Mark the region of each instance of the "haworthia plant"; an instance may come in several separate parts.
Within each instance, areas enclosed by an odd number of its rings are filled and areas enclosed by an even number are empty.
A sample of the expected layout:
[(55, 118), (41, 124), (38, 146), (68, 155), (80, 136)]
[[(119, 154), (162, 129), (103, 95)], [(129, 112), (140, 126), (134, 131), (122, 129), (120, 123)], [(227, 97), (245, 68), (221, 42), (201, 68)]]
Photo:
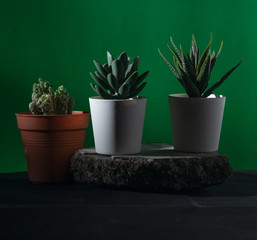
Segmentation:
[(98, 71), (94, 73), (90, 73), (91, 77), (92, 77), (96, 84), (90, 83), (91, 86), (96, 93), (105, 99), (123, 99), (132, 98), (138, 95), (142, 91), (146, 84), (147, 83), (143, 81), (150, 71), (147, 71), (140, 75), (138, 73), (138, 69), (139, 57), (136, 57), (130, 65), (130, 58), (128, 57), (126, 52), (121, 53), (117, 59), (114, 59), (111, 54), (107, 51), (107, 63), (103, 65), (99, 64), (96, 60), (93, 61), (95, 66)]
[(66, 90), (63, 86), (59, 86), (57, 90), (54, 93), (53, 88), (48, 82), (45, 82), (41, 79), (39, 79), (39, 83), (33, 85), (32, 101), (29, 105), (29, 108), (32, 113), (32, 114), (39, 115), (49, 115), (66, 114), (70, 114), (72, 113), (72, 109), (74, 105), (74, 99), (70, 97)]
[(209, 43), (205, 50), (199, 59), (199, 49), (197, 46), (194, 35), (192, 35), (192, 41), (190, 51), (190, 53), (186, 55), (183, 50), (182, 46), (180, 44), (180, 51), (176, 46), (172, 38), (170, 36), (171, 43), (174, 47), (172, 49), (168, 44), (168, 47), (173, 54), (174, 65), (169, 61), (165, 58), (159, 48), (158, 50), (161, 56), (165, 61), (168, 65), (175, 76), (179, 81), (184, 88), (186, 92), (189, 97), (201, 98), (205, 98), (212, 94), (215, 89), (219, 87), (230, 74), (241, 64), (242, 60), (234, 67), (230, 70), (218, 81), (211, 87), (207, 90), (206, 90), (208, 86), (213, 68), (221, 51), (223, 44), (223, 40), (218, 51), (216, 55), (214, 50), (212, 53), (210, 48), (212, 41), (212, 33), (211, 38)]

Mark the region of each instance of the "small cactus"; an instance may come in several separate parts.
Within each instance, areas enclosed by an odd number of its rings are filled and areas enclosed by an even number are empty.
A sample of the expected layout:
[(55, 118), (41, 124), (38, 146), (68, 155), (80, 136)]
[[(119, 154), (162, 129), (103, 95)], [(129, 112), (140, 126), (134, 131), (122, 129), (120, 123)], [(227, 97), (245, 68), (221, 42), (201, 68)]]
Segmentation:
[(63, 86), (59, 86), (57, 90), (54, 93), (53, 88), (48, 82), (43, 82), (43, 81), (40, 77), (39, 79), (39, 83), (33, 85), (32, 101), (29, 105), (29, 108), (33, 115), (51, 115), (66, 114), (70, 114), (72, 113), (72, 109), (74, 105), (74, 99), (70, 97), (66, 90)]
[(129, 64), (130, 60), (126, 52), (121, 53), (117, 59), (113, 59), (112, 55), (107, 51), (107, 59), (108, 63), (103, 65), (99, 64), (96, 60), (93, 61), (98, 71), (90, 74), (93, 79), (97, 84), (91, 83), (90, 84), (94, 91), (104, 99), (123, 99), (132, 98), (138, 95), (142, 91), (146, 84), (146, 82), (142, 83), (146, 76), (148, 75), (149, 71), (145, 72), (138, 77), (138, 69), (139, 57), (136, 57), (133, 62), (134, 63)]
[(218, 81), (210, 88), (206, 90), (208, 86), (211, 75), (211, 72), (221, 51), (223, 45), (223, 41), (217, 54), (213, 51), (212, 53), (210, 49), (212, 38), (212, 33), (211, 35), (211, 39), (208, 45), (200, 58), (199, 57), (199, 51), (193, 34), (192, 38), (192, 42), (189, 54), (185, 55), (181, 45), (180, 46), (180, 50), (178, 49), (171, 38), (170, 39), (175, 51), (168, 45), (168, 49), (169, 48), (173, 54), (174, 65), (165, 58), (159, 49), (158, 50), (161, 56), (169, 66), (175, 76), (184, 88), (186, 92), (189, 97), (204, 98), (209, 96), (215, 89), (219, 87), (232, 72), (241, 64), (242, 60), (234, 67), (230, 70)]

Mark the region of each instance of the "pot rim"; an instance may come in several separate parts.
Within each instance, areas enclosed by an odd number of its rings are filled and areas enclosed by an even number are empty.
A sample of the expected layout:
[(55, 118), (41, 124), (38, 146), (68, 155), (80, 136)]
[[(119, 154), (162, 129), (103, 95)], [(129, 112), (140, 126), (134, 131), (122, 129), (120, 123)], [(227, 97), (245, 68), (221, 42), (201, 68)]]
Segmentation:
[(90, 114), (90, 112), (82, 111), (72, 111), (72, 114), (68, 114), (52, 115), (35, 115), (30, 112), (25, 112), (15, 113), (16, 116), (31, 117), (31, 116), (39, 118), (41, 117), (45, 118), (50, 117), (59, 117), (57, 118), (66, 117), (74, 117), (86, 115)]
[(170, 94), (168, 95), (169, 97), (179, 99), (179, 98), (182, 99), (189, 99), (193, 101), (196, 100), (204, 100), (204, 99), (208, 100), (213, 99), (218, 99), (225, 98), (227, 97), (223, 95), (213, 94), (210, 95), (206, 98), (196, 98), (190, 97), (186, 94), (185, 93), (181, 93), (179, 94)]
[(88, 98), (91, 100), (98, 101), (108, 101), (112, 102), (110, 101), (117, 102), (128, 101), (143, 100), (148, 98), (139, 96), (131, 98), (125, 99), (103, 99), (102, 97), (98, 96), (93, 96)]

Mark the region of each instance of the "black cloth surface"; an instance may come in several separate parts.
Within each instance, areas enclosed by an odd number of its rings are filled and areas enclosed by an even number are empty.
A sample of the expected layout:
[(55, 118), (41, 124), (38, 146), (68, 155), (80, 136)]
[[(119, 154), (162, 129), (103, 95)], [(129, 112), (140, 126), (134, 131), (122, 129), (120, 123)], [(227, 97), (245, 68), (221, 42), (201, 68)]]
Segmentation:
[(65, 184), (42, 184), (38, 185), (30, 183), (26, 173), (0, 173), (0, 239), (112, 239), (177, 239), (181, 240), (186, 239), (257, 239), (257, 171), (235, 171), (227, 182), (222, 185), (191, 192), (163, 194), (159, 193), (109, 189), (97, 187), (93, 185), (75, 183)]

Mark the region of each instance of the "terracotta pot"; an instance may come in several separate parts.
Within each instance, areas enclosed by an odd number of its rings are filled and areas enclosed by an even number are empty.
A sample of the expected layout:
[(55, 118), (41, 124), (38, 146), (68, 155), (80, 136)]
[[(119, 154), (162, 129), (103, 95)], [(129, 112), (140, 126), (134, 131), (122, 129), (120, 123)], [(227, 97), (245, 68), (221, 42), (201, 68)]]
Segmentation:
[(103, 99), (100, 97), (89, 97), (92, 119), (93, 129), (96, 152), (102, 154), (110, 155), (129, 154), (134, 154), (140, 152), (143, 129), (145, 112), (146, 104), (146, 98), (141, 97), (126, 99)]
[(212, 94), (207, 98), (190, 98), (185, 94), (175, 94), (169, 95), (170, 111), (173, 138), (173, 142), (175, 150), (187, 152), (212, 152), (218, 150), (219, 143), (222, 124), (223, 115), (225, 103), (225, 97), (221, 95), (216, 95)]
[(33, 115), (29, 112), (19, 113), (16, 114), (18, 127), (21, 131), (22, 140), (27, 164), (29, 178), (33, 183), (54, 182), (62, 182), (69, 181), (71, 177), (69, 169), (70, 164), (70, 160), (75, 151), (83, 148), (86, 129), (88, 126), (90, 114), (86, 112), (78, 111), (73, 111), (71, 115)]

